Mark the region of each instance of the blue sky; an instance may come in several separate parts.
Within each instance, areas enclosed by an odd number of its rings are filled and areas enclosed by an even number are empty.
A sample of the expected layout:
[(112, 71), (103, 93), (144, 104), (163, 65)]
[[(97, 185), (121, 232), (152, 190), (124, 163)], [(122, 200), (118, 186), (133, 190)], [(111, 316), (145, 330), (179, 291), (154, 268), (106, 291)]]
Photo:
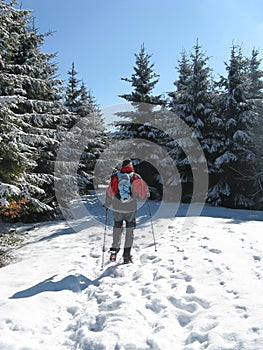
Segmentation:
[(158, 94), (173, 90), (173, 83), (177, 76), (176, 65), (183, 49), (190, 52), (197, 39), (209, 58), (208, 65), (213, 68), (215, 77), (219, 74), (225, 74), (225, 62), (229, 60), (232, 43), (242, 46), (244, 55), (250, 56), (252, 49), (256, 47), (260, 52), (260, 57), (263, 57), (263, 0), (104, 0), (22, 0), (22, 8), (33, 10), (36, 25), (41, 34), (50, 30), (54, 31), (53, 36), (47, 38), (42, 50), (47, 53), (57, 53), (58, 74), (61, 79), (67, 79), (67, 73), (73, 61), (78, 72), (78, 78), (83, 79), (87, 86), (92, 92), (101, 108), (124, 102), (118, 95), (132, 91), (131, 87), (128, 83), (121, 80), (122, 77), (131, 77), (135, 60), (134, 54), (139, 52), (140, 46), (144, 43), (147, 53), (152, 54), (152, 62), (155, 66), (155, 70), (160, 76), (159, 82), (156, 86), (154, 93)]

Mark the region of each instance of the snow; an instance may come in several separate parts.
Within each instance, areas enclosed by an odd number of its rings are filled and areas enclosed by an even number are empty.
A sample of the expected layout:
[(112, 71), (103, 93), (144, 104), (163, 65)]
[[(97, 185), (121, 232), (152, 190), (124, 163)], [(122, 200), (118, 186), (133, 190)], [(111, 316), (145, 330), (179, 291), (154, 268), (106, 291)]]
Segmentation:
[(0, 96), (0, 104), (7, 102), (16, 102), (18, 100), (18, 96), (14, 95), (15, 96)]
[(7, 199), (4, 197), (8, 197), (11, 195), (19, 195), (21, 194), (21, 190), (16, 186), (5, 183), (0, 183), (0, 204), (4, 206), (4, 205), (8, 205), (9, 203)]
[[(175, 204), (150, 202), (157, 245), (157, 252), (154, 248), (151, 223), (148, 219), (147, 206), (142, 206), (138, 212), (138, 226), (135, 234), (134, 253), (134, 264), (126, 265), (109, 263), (105, 252), (105, 265), (101, 269), (104, 226), (104, 213), (100, 202), (96, 202), (92, 196), (82, 199), (93, 213), (96, 221), (85, 218), (76, 222), (63, 221), (40, 223), (28, 233), (26, 243), (12, 251), (15, 261), (11, 264), (0, 269), (1, 290), (0, 295), (0, 350), (80, 349), (85, 350), (198, 350), (202, 349), (217, 350), (263, 350), (263, 234), (263, 212), (217, 208), (205, 206), (200, 217), (193, 218), (191, 226), (185, 225), (187, 205), (180, 205), (173, 219)], [(107, 227), (106, 246), (110, 248), (112, 227), (110, 220)], [(26, 226), (18, 225), (17, 229), (25, 230)]]

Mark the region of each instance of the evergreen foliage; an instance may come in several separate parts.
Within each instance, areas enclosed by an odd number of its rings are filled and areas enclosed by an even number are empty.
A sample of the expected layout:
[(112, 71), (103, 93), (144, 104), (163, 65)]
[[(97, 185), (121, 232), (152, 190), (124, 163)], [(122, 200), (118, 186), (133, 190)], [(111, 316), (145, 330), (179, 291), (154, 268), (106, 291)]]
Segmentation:
[[(41, 47), (45, 40), (51, 33), (41, 34), (34, 28), (33, 21), (29, 10), (16, 9), (16, 1), (7, 4), (1, 0), (0, 5), (0, 19), (1, 23), (0, 34), (1, 55), (0, 64), (0, 114), (1, 122), (0, 137), (1, 163), (4, 167), (0, 174), (1, 178), (0, 194), (2, 204), (7, 205), (13, 200), (26, 199), (23, 219), (27, 220), (30, 215), (30, 220), (51, 217), (55, 215), (56, 201), (54, 189), (54, 167), (58, 148), (70, 129), (77, 121), (79, 117), (72, 108), (66, 107), (62, 101), (63, 81), (56, 79), (57, 66), (53, 61), (55, 55), (42, 53)], [(79, 106), (83, 115), (83, 108)]]
[(255, 208), (259, 209), (263, 209), (263, 125), (262, 121), (263, 113), (263, 71), (259, 68), (262, 61), (259, 57), (259, 51), (254, 49), (252, 51), (251, 57), (248, 62), (248, 76), (249, 80), (248, 97), (252, 101), (253, 105), (253, 110), (254, 116), (252, 125), (251, 136), (253, 150), (254, 154), (253, 169), (252, 178), (249, 179), (252, 183), (252, 197), (255, 203)]
[[(205, 54), (197, 41), (193, 48), (189, 58), (184, 50), (181, 54), (181, 59), (178, 63), (178, 78), (174, 83), (176, 91), (169, 93), (170, 98), (169, 107), (175, 114), (174, 118), (179, 117), (192, 131), (192, 137), (198, 140), (203, 149), (208, 166), (209, 173), (211, 179), (212, 173), (212, 163), (218, 150), (222, 145), (218, 132), (221, 122), (216, 113), (214, 106), (213, 83), (211, 74), (212, 70), (207, 64), (209, 58)], [(194, 145), (189, 141), (186, 145), (184, 142), (184, 149), (180, 148), (176, 141), (179, 130), (174, 130), (174, 141), (169, 143), (171, 157), (175, 159), (180, 173), (184, 191), (183, 200), (190, 199), (193, 185), (192, 170), (191, 168), (201, 161), (195, 154)], [(188, 156), (191, 156), (191, 167), (189, 163)]]
[[(133, 91), (129, 94), (123, 94), (119, 96), (132, 104), (133, 111), (129, 112), (121, 112), (116, 115), (122, 120), (115, 122), (117, 131), (114, 135), (114, 139), (130, 140), (133, 139), (140, 139), (139, 151), (136, 144), (132, 148), (130, 143), (123, 146), (122, 150), (123, 158), (128, 157), (136, 159), (137, 169), (143, 169), (144, 165), (148, 168), (147, 163), (143, 163), (154, 159), (155, 166), (160, 166), (157, 159), (161, 160), (156, 149), (153, 155), (150, 150), (151, 144), (161, 145), (163, 141), (163, 132), (157, 127), (160, 122), (160, 113), (155, 110), (157, 106), (162, 106), (166, 103), (161, 95), (154, 95), (153, 91), (159, 80), (159, 76), (154, 70), (154, 65), (151, 61), (151, 55), (147, 53), (144, 45), (141, 45), (139, 53), (135, 55), (135, 61), (134, 72), (130, 78), (121, 78), (132, 85)], [(160, 175), (156, 169), (148, 175), (148, 180), (156, 186), (160, 188)], [(148, 152), (143, 152), (147, 150), (148, 148)], [(141, 175), (146, 176), (146, 174)]]
[(131, 76), (131, 78), (122, 78), (123, 81), (129, 82), (132, 86), (134, 90), (129, 94), (125, 94), (119, 96), (130, 102), (144, 103), (158, 105), (162, 103), (161, 95), (155, 96), (152, 93), (152, 92), (159, 80), (159, 75), (154, 72), (154, 64), (150, 62), (152, 55), (148, 54), (143, 44), (140, 49), (139, 53), (134, 55), (136, 59), (135, 61), (134, 72)]
[[(2, 189), (10, 189), (1, 191), (2, 201), (8, 202), (21, 196), (27, 199), (28, 214), (35, 212), (52, 212), (53, 197), (51, 185), (52, 181), (48, 163), (53, 157), (52, 153), (57, 142), (55, 131), (60, 121), (56, 114), (59, 107), (57, 101), (58, 97), (59, 85), (53, 78), (55, 66), (49, 62), (54, 56), (42, 54), (40, 48), (46, 35), (40, 35), (32, 26), (32, 19), (29, 11), (16, 9), (13, 2), (6, 4), (2, 0), (0, 4), (1, 32), (1, 65), (0, 69), (1, 83), (0, 89), (1, 101), (1, 153), (2, 163), (8, 163), (11, 155), (11, 162), (5, 170), (5, 174), (1, 174)], [(43, 153), (47, 157), (40, 157)], [(10, 182), (5, 185), (4, 180)]]
[[(97, 161), (104, 148), (106, 147), (107, 137), (101, 111), (99, 107), (96, 103), (95, 99), (90, 90), (88, 91), (84, 83), (77, 79), (78, 72), (74, 69), (76, 64), (72, 63), (72, 67), (68, 72), (69, 77), (65, 92), (64, 102), (66, 107), (75, 115), (76, 121), (72, 130), (69, 130), (67, 134), (67, 142), (71, 141), (71, 146), (69, 150), (68, 159), (69, 163), (72, 158), (79, 160), (78, 173), (78, 186), (81, 194), (87, 194), (88, 190), (93, 189), (94, 185), (93, 180), (94, 169)], [(82, 145), (83, 150), (78, 146)]]
[(71, 112), (75, 112), (77, 108), (79, 105), (79, 98), (81, 93), (81, 89), (79, 87), (80, 80), (76, 78), (78, 73), (75, 69), (75, 65), (73, 61), (72, 65), (71, 70), (68, 71), (69, 78), (68, 79), (68, 83), (66, 87), (65, 94), (65, 100), (64, 104)]
[[(227, 73), (216, 82), (208, 65), (209, 58), (197, 41), (189, 55), (183, 50), (177, 66), (178, 76), (174, 82), (174, 91), (168, 93), (167, 99), (162, 95), (155, 95), (154, 90), (159, 81), (159, 76), (143, 44), (135, 57), (135, 64), (130, 78), (121, 78), (131, 85), (132, 91), (118, 96), (131, 104), (131, 110), (117, 113), (116, 130), (112, 136), (113, 140), (122, 141), (121, 150), (117, 141), (116, 158), (130, 157), (145, 180), (161, 194), (166, 189), (165, 199), (169, 197), (171, 187), (183, 187), (183, 201), (189, 201), (194, 191), (194, 172), (200, 163), (207, 161), (209, 177), (208, 203), (233, 207), (263, 209), (263, 73), (258, 50), (253, 49), (250, 57), (244, 57), (241, 47), (232, 45), (229, 62), (225, 64)], [(72, 180), (72, 171), (76, 171), (78, 192), (85, 194), (94, 187), (93, 178), (95, 165), (108, 143), (101, 111), (92, 94), (81, 81), (73, 63), (68, 73), (69, 78), (66, 84), (57, 78), (58, 66), (54, 63), (55, 55), (43, 53), (41, 47), (50, 33), (41, 34), (35, 27), (30, 10), (19, 9), (17, 2), (0, 0), (0, 217), (6, 220), (35, 220), (52, 217), (56, 214), (57, 201), (54, 188), (54, 170), (58, 152), (62, 144), (68, 145), (63, 155), (63, 163), (69, 170), (68, 182), (58, 174), (56, 180), (68, 189)], [(205, 159), (200, 159), (190, 139), (200, 142)], [(191, 137), (184, 137), (186, 128), (191, 131)], [(77, 170), (71, 165), (77, 162)], [(72, 198), (69, 190), (68, 201)]]
[(211, 202), (215, 201), (215, 203), (240, 208), (250, 208), (254, 206), (253, 198), (251, 193), (253, 186), (251, 181), (255, 174), (254, 170), (255, 156), (253, 144), (252, 126), (256, 118), (255, 103), (251, 98), (250, 85), (250, 76), (251, 70), (249, 69), (248, 60), (244, 58), (240, 47), (232, 46), (230, 61), (226, 66), (228, 74), (225, 84), (226, 97), (224, 107), (222, 111), (222, 116), (224, 124), (224, 146), (220, 153), (215, 160), (214, 166), (219, 174), (220, 172), (220, 177), (217, 184), (210, 189), (209, 198)]

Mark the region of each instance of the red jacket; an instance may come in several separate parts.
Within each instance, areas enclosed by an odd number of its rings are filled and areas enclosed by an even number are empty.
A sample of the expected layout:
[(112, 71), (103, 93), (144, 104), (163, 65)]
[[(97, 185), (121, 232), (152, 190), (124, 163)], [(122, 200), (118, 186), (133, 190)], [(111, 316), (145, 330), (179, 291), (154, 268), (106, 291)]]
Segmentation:
[(108, 207), (113, 206), (113, 209), (122, 209), (125, 211), (133, 211), (137, 209), (137, 204), (136, 197), (143, 200), (150, 195), (149, 194), (148, 188), (146, 184), (142, 179), (135, 171), (133, 167), (128, 165), (121, 168), (120, 172), (125, 173), (134, 173), (134, 174), (131, 180), (132, 186), (132, 200), (127, 203), (123, 203), (119, 200), (118, 187), (118, 175), (114, 174), (111, 178), (110, 184), (107, 188), (106, 193), (106, 197), (105, 206)]

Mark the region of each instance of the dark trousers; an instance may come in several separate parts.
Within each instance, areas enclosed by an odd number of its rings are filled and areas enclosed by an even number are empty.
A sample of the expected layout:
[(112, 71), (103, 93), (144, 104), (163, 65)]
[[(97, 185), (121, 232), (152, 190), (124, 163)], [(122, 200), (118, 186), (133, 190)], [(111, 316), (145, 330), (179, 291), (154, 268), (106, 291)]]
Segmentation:
[(111, 250), (119, 252), (118, 251), (120, 250), (122, 231), (123, 233), (123, 228), (124, 222), (126, 225), (125, 239), (124, 246), (124, 251), (123, 255), (124, 257), (128, 257), (130, 256), (130, 252), (133, 244), (134, 234), (134, 230), (136, 226), (136, 212), (122, 212), (114, 211), (113, 215), (114, 215), (113, 239), (112, 247)]

